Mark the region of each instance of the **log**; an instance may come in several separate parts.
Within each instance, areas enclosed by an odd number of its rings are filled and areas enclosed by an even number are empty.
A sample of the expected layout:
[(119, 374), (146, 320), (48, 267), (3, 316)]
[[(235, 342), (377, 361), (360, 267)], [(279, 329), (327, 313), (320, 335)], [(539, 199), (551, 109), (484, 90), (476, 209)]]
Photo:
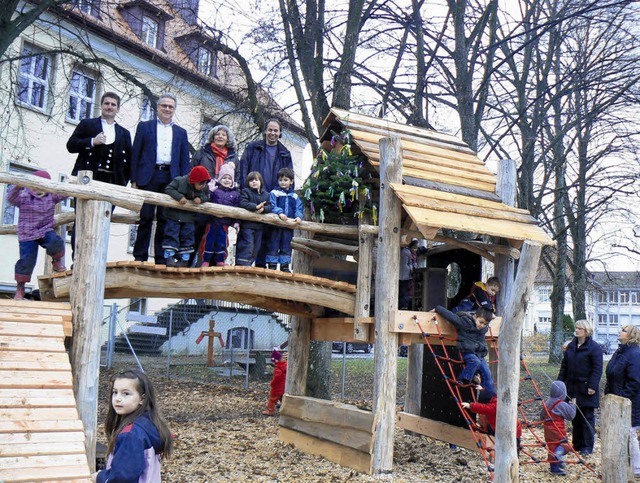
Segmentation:
[(335, 242), (321, 241), (306, 238), (294, 237), (292, 243), (305, 246), (318, 252), (325, 253), (349, 255), (353, 255), (358, 251), (358, 247)]
[[(95, 471), (95, 461), (97, 434), (98, 388), (100, 351), (100, 335), (104, 301), (105, 274), (112, 208), (110, 202), (79, 199), (77, 206), (76, 248), (73, 275), (73, 284), (75, 289), (71, 294), (74, 330), (70, 356), (72, 368), (74, 374), (73, 387), (78, 407), (79, 416), (83, 423), (86, 437), (85, 442), (87, 457), (91, 471)], [(85, 173), (80, 171), (79, 178)]]
[(335, 401), (331, 401), (308, 397), (294, 396), (288, 394), (284, 396), (280, 414), (286, 416), (301, 420), (319, 423), (329, 426), (338, 426), (347, 429), (351, 429), (364, 432), (373, 433), (375, 426), (375, 419), (372, 412), (359, 409), (355, 406)]
[(519, 467), (516, 445), (516, 425), (518, 406), (518, 390), (520, 371), (520, 338), (528, 301), (531, 294), (541, 252), (541, 244), (535, 242), (525, 241), (514, 285), (514, 289), (505, 309), (503, 319), (506, 321), (501, 328), (501, 335), (499, 339), (499, 347), (500, 359), (498, 365), (498, 379), (501, 385), (497, 386), (498, 402), (497, 406), (496, 447), (495, 481), (504, 482), (517, 482)]
[(375, 335), (373, 412), (378, 419), (373, 455), (373, 473), (378, 474), (392, 471), (393, 463), (393, 442), (394, 438), (397, 374), (397, 357), (398, 335), (390, 331), (391, 315), (398, 308), (398, 290), (401, 228), (401, 204), (390, 185), (394, 182), (398, 183), (402, 181), (402, 150), (400, 138), (393, 137), (380, 139), (380, 228), (378, 238), (377, 267), (386, 267), (386, 270), (376, 270), (375, 283)]
[(600, 434), (601, 440), (602, 478), (603, 483), (616, 483), (634, 480), (629, 444), (631, 435), (631, 401), (627, 398), (617, 396), (612, 394), (608, 394), (602, 398), (601, 430)]

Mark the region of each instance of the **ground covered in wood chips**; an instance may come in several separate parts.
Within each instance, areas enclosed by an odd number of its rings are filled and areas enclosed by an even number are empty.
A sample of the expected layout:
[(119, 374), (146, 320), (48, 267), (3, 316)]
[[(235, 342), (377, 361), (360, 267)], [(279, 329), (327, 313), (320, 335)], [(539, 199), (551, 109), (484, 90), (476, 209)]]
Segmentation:
[[(358, 482), (381, 481), (406, 482), (474, 482), (490, 481), (489, 473), (479, 453), (459, 449), (453, 450), (445, 443), (428, 438), (411, 436), (398, 429), (395, 435), (393, 473), (374, 477), (365, 475), (320, 458), (302, 453), (278, 441), (278, 418), (262, 416), (269, 388), (268, 381), (252, 384), (248, 390), (223, 384), (167, 379), (161, 371), (147, 370), (157, 390), (159, 406), (175, 436), (175, 449), (173, 457), (163, 463), (163, 482)], [(558, 481), (558, 477), (550, 474), (548, 464), (522, 465), (528, 459), (521, 455), (521, 482)], [(578, 464), (567, 464), (567, 476), (562, 481), (600, 482), (595, 473)], [(99, 424), (104, 420), (107, 382), (112, 371), (103, 370), (101, 374), (101, 388)], [(366, 407), (366, 398), (370, 398), (371, 386), (367, 384), (361, 389), (363, 398), (345, 402)], [(596, 452), (584, 461), (599, 472), (600, 452), (597, 445)], [(525, 430), (523, 441), (529, 442), (534, 440)], [(349, 381), (352, 395), (358, 380)], [(104, 435), (100, 434), (99, 439), (104, 442)]]

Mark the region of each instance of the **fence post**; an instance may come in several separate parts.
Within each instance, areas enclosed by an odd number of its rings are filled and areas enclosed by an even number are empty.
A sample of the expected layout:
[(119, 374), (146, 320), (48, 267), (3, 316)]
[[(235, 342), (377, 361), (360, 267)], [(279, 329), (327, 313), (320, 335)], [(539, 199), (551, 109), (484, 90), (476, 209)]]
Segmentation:
[(117, 303), (112, 303), (111, 310), (109, 320), (108, 335), (107, 348), (107, 368), (111, 370), (112, 364), (113, 356), (115, 341), (115, 333), (116, 321), (118, 309)]
[(610, 394), (604, 396), (601, 417), (601, 455), (603, 483), (617, 483), (629, 481), (633, 481), (633, 474), (631, 466), (629, 446), (631, 430), (631, 401), (626, 398)]
[(173, 315), (174, 311), (173, 306), (170, 310), (169, 317), (168, 341), (167, 348), (168, 348), (167, 371), (166, 375), (167, 379), (170, 379), (170, 372), (171, 356), (171, 352), (172, 348), (171, 345), (172, 331)]

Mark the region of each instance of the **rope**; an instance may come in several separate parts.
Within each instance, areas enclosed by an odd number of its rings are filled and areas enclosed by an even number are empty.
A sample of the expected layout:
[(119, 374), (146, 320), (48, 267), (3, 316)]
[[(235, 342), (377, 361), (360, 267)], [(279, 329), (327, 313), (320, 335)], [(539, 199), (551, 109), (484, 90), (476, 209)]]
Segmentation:
[[(461, 388), (474, 388), (474, 384), (463, 384), (456, 381), (457, 368), (464, 364), (463, 360), (454, 358), (449, 354), (448, 346), (457, 344), (457, 332), (454, 327), (454, 338), (443, 334), (440, 325), (434, 316), (434, 324), (437, 333), (429, 333), (424, 330), (416, 314), (412, 318), (420, 331), (421, 335), (433, 358), (469, 430), (490, 474), (492, 481), (494, 474), (494, 468), (492, 464), (495, 454), (495, 444), (493, 436), (482, 429), (471, 415), (462, 405), (464, 401), (460, 391)], [(520, 464), (555, 463), (560, 463), (548, 448), (549, 444), (556, 445), (567, 444), (575, 459), (565, 459), (562, 463), (581, 465), (597, 475), (596, 470), (587, 464), (575, 450), (567, 439), (545, 442), (544, 437), (534, 431), (547, 422), (552, 422), (556, 430), (560, 429), (557, 423), (553, 421), (549, 410), (544, 404), (544, 398), (523, 357), (520, 356), (521, 366), (525, 373), (524, 377), (520, 377), (520, 382), (531, 383), (535, 396), (529, 399), (518, 401), (518, 408), (521, 418), (522, 427), (530, 432), (536, 443), (520, 444), (518, 450), (530, 459)], [(547, 417), (543, 420), (532, 420), (527, 417), (526, 408), (533, 403), (545, 409)], [(496, 337), (489, 326), (489, 338), (491, 347), (496, 353), (496, 361), (490, 361), (489, 364), (497, 363), (499, 356)], [(431, 339), (435, 339), (439, 341), (443, 355), (436, 354)], [(542, 458), (536, 455), (532, 448), (544, 448), (546, 457)], [(475, 391), (471, 391), (473, 402), (477, 402)], [(550, 380), (549, 376), (545, 373), (546, 377)], [(539, 410), (534, 414), (540, 414)]]

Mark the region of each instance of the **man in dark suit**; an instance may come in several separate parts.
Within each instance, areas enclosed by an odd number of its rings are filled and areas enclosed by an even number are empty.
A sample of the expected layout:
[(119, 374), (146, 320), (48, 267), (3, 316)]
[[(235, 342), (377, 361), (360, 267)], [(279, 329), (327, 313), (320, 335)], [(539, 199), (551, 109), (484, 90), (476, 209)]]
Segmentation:
[[(163, 94), (157, 102), (158, 119), (139, 123), (137, 128), (133, 146), (131, 164), (131, 187), (160, 193), (164, 193), (167, 185), (176, 177), (190, 174), (190, 159), (188, 138), (186, 130), (176, 125), (173, 120), (178, 100), (171, 94)], [(155, 264), (165, 264), (162, 246), (165, 222), (161, 207), (150, 204), (144, 204), (140, 212), (140, 220), (133, 252), (136, 261), (147, 261), (148, 253), (154, 217), (157, 221), (154, 243)]]
[[(101, 98), (101, 117), (81, 120), (66, 144), (69, 153), (79, 153), (71, 174), (76, 175), (80, 171), (88, 170), (93, 172), (93, 179), (98, 181), (125, 186), (129, 183), (131, 154), (132, 146), (130, 132), (115, 122), (115, 117), (119, 111), (121, 98), (115, 93), (106, 91)], [(72, 240), (72, 249), (75, 249), (75, 224), (71, 234)]]

